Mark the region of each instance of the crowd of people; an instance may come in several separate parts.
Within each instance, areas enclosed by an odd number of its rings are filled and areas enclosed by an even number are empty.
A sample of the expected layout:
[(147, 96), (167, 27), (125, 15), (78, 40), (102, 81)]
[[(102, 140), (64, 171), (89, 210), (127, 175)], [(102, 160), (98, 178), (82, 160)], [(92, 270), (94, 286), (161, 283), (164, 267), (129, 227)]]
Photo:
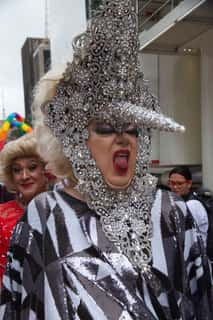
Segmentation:
[[(213, 320), (213, 309), (211, 271), (206, 249), (208, 221), (205, 209), (199, 201), (190, 198), (192, 178), (176, 167), (170, 172), (168, 184), (172, 191), (157, 189), (157, 179), (149, 173), (152, 130), (183, 132), (183, 127), (161, 113), (157, 99), (151, 93), (138, 66), (138, 34), (136, 12), (131, 0), (106, 0), (102, 4), (85, 32), (73, 39), (74, 57), (61, 72), (52, 70), (42, 78), (35, 92), (33, 105), (34, 115), (33, 131), (13, 142), (8, 142), (0, 154), (1, 178), (8, 190), (14, 192), (14, 199), (0, 205), (0, 227), (1, 277), (0, 316), (2, 320), (54, 319), (93, 320)], [(56, 185), (49, 189), (47, 167), (57, 179)]]

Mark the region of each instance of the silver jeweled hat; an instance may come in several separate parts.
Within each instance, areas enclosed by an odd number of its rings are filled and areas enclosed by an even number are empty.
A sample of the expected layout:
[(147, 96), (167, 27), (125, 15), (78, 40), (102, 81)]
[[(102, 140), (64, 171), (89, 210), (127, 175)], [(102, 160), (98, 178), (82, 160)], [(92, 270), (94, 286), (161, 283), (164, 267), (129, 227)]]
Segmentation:
[[(71, 162), (74, 173), (78, 180), (77, 188), (84, 196), (89, 207), (95, 210), (100, 217), (103, 230), (108, 238), (128, 257), (135, 267), (139, 268), (143, 272), (151, 261), (151, 237), (152, 233), (151, 210), (154, 199), (156, 179), (147, 173), (149, 163), (151, 144), (151, 129), (156, 129), (168, 131), (184, 131), (183, 127), (161, 114), (157, 99), (151, 94), (139, 66), (138, 57), (138, 41), (137, 16), (131, 0), (105, 0), (88, 26), (87, 31), (73, 40), (74, 54), (73, 61), (68, 64), (62, 79), (58, 83), (55, 95), (44, 107), (45, 123), (52, 131), (55, 136), (61, 141), (65, 155)], [(140, 128), (140, 132), (137, 142), (137, 161), (134, 178), (127, 190), (121, 191), (114, 191), (107, 186), (101, 173), (85, 144), (88, 138), (88, 124), (93, 118), (108, 122), (118, 130), (122, 131), (125, 125), (131, 123)]]

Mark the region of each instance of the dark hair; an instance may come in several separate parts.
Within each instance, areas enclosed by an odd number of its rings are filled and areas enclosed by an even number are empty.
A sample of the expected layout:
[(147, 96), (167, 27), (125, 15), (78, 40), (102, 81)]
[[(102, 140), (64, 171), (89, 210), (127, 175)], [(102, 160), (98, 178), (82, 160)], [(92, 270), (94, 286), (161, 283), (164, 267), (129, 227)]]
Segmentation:
[(174, 168), (170, 171), (169, 176), (169, 177), (173, 174), (178, 174), (183, 176), (183, 178), (184, 176), (186, 180), (192, 180), (192, 175), (190, 169), (186, 166), (179, 166)]

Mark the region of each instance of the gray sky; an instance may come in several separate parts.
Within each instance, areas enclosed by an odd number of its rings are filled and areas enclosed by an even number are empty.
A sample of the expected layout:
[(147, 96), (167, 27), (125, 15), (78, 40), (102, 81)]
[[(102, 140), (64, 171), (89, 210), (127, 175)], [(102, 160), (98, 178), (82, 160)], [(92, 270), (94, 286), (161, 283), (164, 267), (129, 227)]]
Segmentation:
[(17, 112), (23, 116), (24, 116), (24, 106), (23, 83), (22, 76), (21, 53), (21, 48), (24, 42), (27, 37), (44, 37), (44, 14), (45, 0), (0, 0), (0, 119), (2, 119), (2, 107), (4, 103), (6, 116), (13, 112)]

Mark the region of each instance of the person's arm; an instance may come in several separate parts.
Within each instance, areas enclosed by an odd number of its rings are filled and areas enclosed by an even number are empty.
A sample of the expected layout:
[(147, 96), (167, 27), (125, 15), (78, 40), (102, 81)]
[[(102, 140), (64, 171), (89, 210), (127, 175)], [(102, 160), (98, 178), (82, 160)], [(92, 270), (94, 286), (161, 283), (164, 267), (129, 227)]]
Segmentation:
[[(3, 317), (0, 319), (20, 319), (20, 315), (19, 311), (22, 298), (22, 275), (23, 277), (22, 268), (25, 254), (24, 250), (19, 250), (16, 245), (12, 240), (11, 246), (8, 252), (7, 257), (8, 260), (5, 273), (3, 277), (1, 292), (0, 307), (0, 315)], [(14, 232), (14, 238), (17, 234), (16, 230)]]
[(33, 214), (37, 215), (38, 213), (35, 209), (34, 201), (33, 199), (32, 204), (16, 225), (13, 231), (7, 256), (7, 260), (6, 269), (3, 278), (1, 291), (0, 308), (0, 319), (22, 319), (21, 311), (28, 298), (26, 294), (28, 290), (28, 286), (31, 287), (32, 293), (33, 295), (33, 289), (35, 278), (33, 273), (36, 269), (38, 273), (42, 268), (39, 269), (36, 256), (38, 247), (38, 240), (42, 246), (41, 238), (42, 239), (41, 233), (32, 226), (29, 217)]
[(187, 205), (198, 227), (199, 232), (202, 237), (205, 246), (205, 248), (207, 243), (207, 239), (208, 225), (209, 227), (208, 220), (208, 216), (206, 210), (200, 201), (192, 199), (194, 200), (191, 200), (187, 201)]
[[(191, 223), (191, 215), (189, 212), (186, 218), (186, 227), (185, 234), (184, 253), (183, 251), (184, 256), (186, 276), (186, 297), (192, 302), (194, 310), (196, 316), (196, 320), (203, 320), (201, 319), (209, 320), (213, 320), (213, 306), (212, 285), (211, 276), (208, 259), (206, 255), (205, 249), (198, 229), (193, 225), (193, 220)], [(187, 309), (187, 303), (185, 307)]]
[[(63, 289), (63, 269), (60, 263), (60, 255), (54, 247), (56, 239), (51, 237), (51, 230), (54, 234), (54, 226), (50, 223), (52, 228), (47, 224), (48, 217), (54, 225), (55, 216), (49, 205), (46, 194), (41, 194), (30, 202), (27, 210), (15, 228), (11, 240), (6, 271), (3, 277), (3, 282), (0, 300), (0, 319), (3, 320), (40, 319), (49, 319), (49, 312), (54, 313), (50, 318), (57, 317), (56, 312), (66, 313), (64, 302), (67, 298), (66, 293)], [(70, 306), (69, 311), (69, 319), (73, 320), (77, 319), (75, 309)], [(60, 215), (59, 210), (56, 210), (56, 216)], [(52, 203), (57, 203), (54, 199)]]
[(213, 295), (211, 278), (208, 258), (207, 258), (203, 242), (197, 226), (191, 213), (185, 203), (179, 199), (173, 194), (171, 194), (171, 200), (173, 204), (173, 209), (172, 218), (175, 226), (177, 242), (179, 254), (179, 259), (182, 266), (181, 279), (181, 285), (182, 289), (180, 289), (181, 295), (181, 307), (183, 319), (209, 320), (213, 320)]

